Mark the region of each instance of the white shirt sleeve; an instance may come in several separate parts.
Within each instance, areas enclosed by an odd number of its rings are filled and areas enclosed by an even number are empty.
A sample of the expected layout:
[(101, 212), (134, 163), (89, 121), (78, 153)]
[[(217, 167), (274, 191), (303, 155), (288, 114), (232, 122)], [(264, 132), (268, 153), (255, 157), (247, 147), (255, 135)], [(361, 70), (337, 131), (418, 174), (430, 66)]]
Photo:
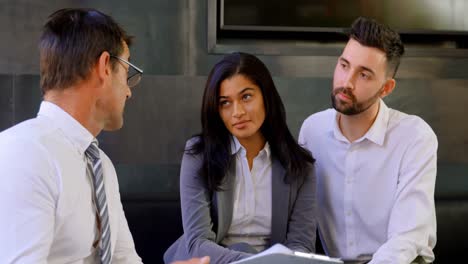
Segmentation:
[(388, 240), (378, 249), (370, 263), (372, 264), (393, 263), (409, 263), (414, 260), (417, 256), (422, 256), (427, 262), (431, 262), (433, 258), (432, 248), (436, 245), (436, 229), (434, 197), (435, 182), (437, 166), (437, 139), (434, 133), (430, 129), (425, 131), (414, 140), (413, 144), (409, 145), (403, 158), (400, 170), (398, 185), (394, 206), (391, 212), (388, 228)]
[[(298, 139), (298, 144), (303, 147), (308, 149), (306, 140), (307, 136), (305, 134), (307, 133), (308, 119), (306, 119), (303, 123), (300, 129)], [(310, 149), (309, 150), (310, 152)]]
[(46, 150), (37, 144), (14, 138), (3, 138), (0, 142), (0, 257), (0, 263), (47, 263), (47, 259), (53, 238), (56, 203), (58, 193), (56, 180), (51, 172), (53, 166), (48, 160)]
[(104, 168), (108, 170), (105, 177), (111, 177), (110, 181), (105, 182), (107, 183), (111, 183), (111, 195), (107, 198), (113, 200), (114, 205), (112, 211), (109, 212), (109, 216), (117, 222), (117, 229), (115, 230), (111, 229), (111, 232), (115, 232), (116, 236), (115, 245), (112, 255), (112, 264), (141, 264), (142, 262), (136, 251), (134, 243), (124, 212), (121, 200), (118, 181), (115, 169), (110, 159), (105, 153), (101, 151), (101, 157)]
[(120, 203), (119, 214), (119, 224), (118, 235), (114, 252), (113, 253), (113, 263), (117, 264), (122, 263), (122, 264), (133, 263), (142, 263), (141, 258), (137, 255), (134, 244), (133, 239), (128, 226), (127, 220), (126, 220), (122, 206)]
[(115, 213), (119, 213), (119, 229), (116, 231), (118, 232), (117, 239), (112, 259), (112, 263), (118, 264), (120, 263), (124, 264), (131, 263), (142, 263), (140, 258), (137, 253), (135, 249), (135, 245), (133, 242), (133, 238), (128, 227), (127, 218), (126, 220), (125, 216), (121, 202), (119, 204), (119, 209)]

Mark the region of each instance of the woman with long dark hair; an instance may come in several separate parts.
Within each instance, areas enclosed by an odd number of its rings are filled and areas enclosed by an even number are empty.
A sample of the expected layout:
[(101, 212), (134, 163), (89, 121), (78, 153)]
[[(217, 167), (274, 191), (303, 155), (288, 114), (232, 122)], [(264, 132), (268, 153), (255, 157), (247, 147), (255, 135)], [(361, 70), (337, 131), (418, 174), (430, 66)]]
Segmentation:
[(313, 174), (313, 159), (309, 152), (298, 145), (287, 127), (285, 109), (269, 72), (265, 65), (255, 56), (244, 53), (234, 53), (224, 57), (210, 72), (205, 88), (201, 112), (202, 132), (188, 141), (182, 161), (180, 176), (180, 191), (184, 234), (165, 252), (164, 259), (166, 263), (177, 260), (206, 255), (211, 256), (211, 263), (227, 263), (247, 257), (276, 243), (281, 243), (294, 250), (305, 252), (314, 252), (316, 235), (315, 204), (315, 178)]

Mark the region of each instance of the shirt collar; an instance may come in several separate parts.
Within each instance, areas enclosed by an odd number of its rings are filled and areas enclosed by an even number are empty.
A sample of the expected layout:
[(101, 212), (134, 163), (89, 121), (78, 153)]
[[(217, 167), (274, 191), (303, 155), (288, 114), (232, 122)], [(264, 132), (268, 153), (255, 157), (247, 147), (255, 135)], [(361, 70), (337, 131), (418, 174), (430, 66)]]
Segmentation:
[(65, 137), (69, 139), (72, 144), (76, 147), (80, 154), (84, 154), (86, 150), (89, 146), (93, 140), (96, 140), (92, 134), (75, 119), (61, 108), (53, 103), (46, 101), (42, 101), (40, 107), (38, 114), (38, 117), (45, 117), (51, 120), (51, 121), (58, 129), (62, 130)]
[[(243, 147), (235, 136), (231, 136), (232, 140), (231, 141), (231, 154), (233, 155), (243, 151), (244, 155), (246, 152), (245, 148)], [(264, 152), (266, 153), (268, 158), (270, 158), (271, 150), (268, 142), (266, 142), (264, 148), (260, 151), (258, 155), (260, 155)]]
[[(357, 142), (367, 139), (381, 146), (384, 142), (389, 118), (389, 109), (381, 98), (379, 101), (380, 104), (378, 113), (376, 119), (370, 128), (365, 135), (356, 141)], [(330, 130), (333, 134), (336, 139), (341, 141), (350, 142), (346, 138), (342, 133), (339, 127), (338, 122), (338, 113), (335, 109), (335, 118), (331, 119), (332, 123), (330, 126)]]
[(380, 105), (378, 114), (373, 124), (366, 134), (365, 133), (364, 137), (378, 145), (382, 146), (384, 142), (387, 129), (388, 125), (389, 115), (389, 110), (385, 103), (380, 98)]

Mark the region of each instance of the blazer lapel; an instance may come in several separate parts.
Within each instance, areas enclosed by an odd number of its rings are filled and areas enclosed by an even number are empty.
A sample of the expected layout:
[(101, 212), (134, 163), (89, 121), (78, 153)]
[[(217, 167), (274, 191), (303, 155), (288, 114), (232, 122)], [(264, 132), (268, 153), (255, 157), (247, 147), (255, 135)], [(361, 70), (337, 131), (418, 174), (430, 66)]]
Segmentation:
[(225, 181), (222, 185), (222, 190), (215, 192), (215, 199), (216, 205), (215, 209), (217, 213), (217, 217), (216, 242), (220, 243), (225, 236), (231, 224), (233, 211), (233, 205), (234, 201), (233, 198), (234, 194), (235, 172), (235, 163), (233, 162), (230, 167), (228, 172), (225, 178)]
[(272, 214), (271, 237), (270, 244), (273, 245), (277, 243), (282, 243), (285, 239), (289, 214), (290, 190), (290, 185), (285, 183), (284, 180), (286, 171), (278, 160), (273, 158), (272, 163)]

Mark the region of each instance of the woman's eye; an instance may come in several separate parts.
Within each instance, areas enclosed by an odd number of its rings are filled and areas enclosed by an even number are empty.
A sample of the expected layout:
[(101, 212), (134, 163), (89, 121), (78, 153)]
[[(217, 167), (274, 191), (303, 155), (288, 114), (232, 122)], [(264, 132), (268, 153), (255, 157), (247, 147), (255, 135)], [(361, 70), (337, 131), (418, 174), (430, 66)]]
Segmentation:
[(225, 100), (221, 101), (219, 103), (220, 106), (227, 106), (229, 103), (229, 101)]
[(253, 96), (250, 94), (244, 94), (242, 97), (243, 100), (247, 100), (251, 98)]

